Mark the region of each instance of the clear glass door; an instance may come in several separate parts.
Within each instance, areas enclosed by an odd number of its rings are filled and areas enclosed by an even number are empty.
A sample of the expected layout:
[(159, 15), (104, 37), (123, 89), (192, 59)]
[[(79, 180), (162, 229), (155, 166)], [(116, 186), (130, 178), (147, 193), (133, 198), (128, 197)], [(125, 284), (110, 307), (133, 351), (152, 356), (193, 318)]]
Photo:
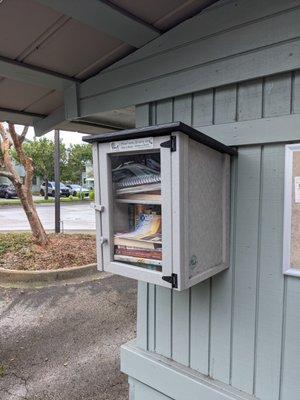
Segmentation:
[(112, 205), (113, 251), (113, 261), (120, 263), (128, 264), (145, 269), (161, 272), (163, 255), (162, 252), (162, 242), (163, 238), (162, 225), (161, 176), (161, 160), (160, 151), (124, 155), (120, 154), (110, 154), (111, 168), (112, 192)]

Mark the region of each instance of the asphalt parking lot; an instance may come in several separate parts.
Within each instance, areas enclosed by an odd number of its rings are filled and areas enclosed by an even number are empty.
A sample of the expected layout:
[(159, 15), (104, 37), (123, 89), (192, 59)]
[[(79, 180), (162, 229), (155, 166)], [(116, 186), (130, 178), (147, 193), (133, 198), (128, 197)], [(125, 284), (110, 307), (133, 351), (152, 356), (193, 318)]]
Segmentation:
[[(95, 211), (91, 208), (90, 201), (78, 204), (74, 203), (67, 204), (61, 203), (61, 215), (62, 227), (64, 230), (79, 231), (91, 231), (95, 230)], [(20, 206), (0, 206), (0, 231), (24, 231), (30, 229), (26, 216), (22, 207)], [(48, 230), (54, 230), (55, 223), (54, 222), (54, 204), (42, 204), (37, 206), (38, 213), (45, 229)]]
[(40, 289), (0, 289), (0, 400), (128, 400), (127, 377), (119, 372), (119, 346), (135, 337), (136, 303), (136, 285), (135, 281), (116, 276), (109, 276), (98, 280), (76, 284), (47, 287)]

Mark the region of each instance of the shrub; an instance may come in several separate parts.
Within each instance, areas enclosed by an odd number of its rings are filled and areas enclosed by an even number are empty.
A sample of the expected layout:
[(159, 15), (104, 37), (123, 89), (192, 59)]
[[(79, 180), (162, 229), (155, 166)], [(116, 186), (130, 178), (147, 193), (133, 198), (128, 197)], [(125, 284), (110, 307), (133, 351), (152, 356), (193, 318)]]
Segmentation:
[(95, 197), (94, 189), (93, 191), (92, 189), (89, 193), (89, 197), (90, 201), (94, 201)]

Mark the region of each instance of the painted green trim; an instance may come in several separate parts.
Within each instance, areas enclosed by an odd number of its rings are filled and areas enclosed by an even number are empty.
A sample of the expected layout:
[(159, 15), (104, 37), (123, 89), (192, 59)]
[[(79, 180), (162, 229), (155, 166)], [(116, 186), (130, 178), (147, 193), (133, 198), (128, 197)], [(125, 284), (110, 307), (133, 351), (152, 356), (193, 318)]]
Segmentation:
[(268, 118), (263, 118), (254, 120), (206, 126), (196, 127), (198, 129), (202, 132), (227, 145), (228, 146), (236, 146), (256, 144), (291, 142), (300, 141), (300, 114), (295, 114), (289, 115)]
[(125, 107), (134, 103), (139, 104), (195, 92), (229, 84), (289, 71), (296, 70), (300, 64), (300, 40), (294, 40), (286, 43), (282, 43), (272, 46), (243, 53), (229, 58), (225, 58), (182, 70), (169, 74), (162, 75), (160, 74), (156, 77), (120, 87), (113, 90), (98, 94), (92, 97), (81, 98), (80, 103), (81, 116), (87, 116), (98, 112), (107, 111), (112, 109)]
[(197, 400), (201, 399), (210, 400), (255, 400), (254, 397), (237, 390), (226, 384), (213, 380), (202, 374), (198, 373), (167, 358), (139, 349), (134, 342), (125, 344), (121, 348), (121, 369), (124, 373), (174, 400), (188, 400)]

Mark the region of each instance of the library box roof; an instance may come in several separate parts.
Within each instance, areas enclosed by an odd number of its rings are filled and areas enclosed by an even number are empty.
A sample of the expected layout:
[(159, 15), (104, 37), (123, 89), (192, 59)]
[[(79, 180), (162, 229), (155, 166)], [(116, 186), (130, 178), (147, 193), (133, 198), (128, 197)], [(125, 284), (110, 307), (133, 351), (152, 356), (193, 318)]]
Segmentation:
[(184, 123), (179, 121), (171, 123), (144, 127), (140, 128), (130, 129), (102, 134), (91, 135), (83, 138), (83, 140), (89, 143), (95, 143), (93, 142), (103, 143), (113, 141), (127, 140), (131, 139), (142, 138), (150, 136), (158, 136), (170, 134), (174, 132), (180, 132), (187, 135), (192, 139), (207, 146), (220, 152), (229, 154), (230, 155), (234, 155), (238, 153), (235, 148), (227, 146), (220, 142), (189, 126)]

